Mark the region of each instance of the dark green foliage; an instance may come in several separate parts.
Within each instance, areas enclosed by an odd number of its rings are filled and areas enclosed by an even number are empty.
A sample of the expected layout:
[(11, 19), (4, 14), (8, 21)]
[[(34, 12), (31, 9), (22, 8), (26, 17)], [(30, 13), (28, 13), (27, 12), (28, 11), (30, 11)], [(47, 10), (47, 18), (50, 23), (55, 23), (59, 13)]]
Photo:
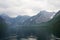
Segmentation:
[(52, 17), (54, 18), (47, 23), (51, 23), (49, 25), (51, 28), (50, 29), (53, 34), (57, 37), (60, 37), (60, 11), (59, 12), (58, 11), (54, 17)]
[(53, 34), (58, 37), (60, 37), (60, 10), (55, 16), (53, 19)]
[(6, 25), (5, 21), (1, 16), (0, 19), (0, 39), (3, 39), (6, 35)]

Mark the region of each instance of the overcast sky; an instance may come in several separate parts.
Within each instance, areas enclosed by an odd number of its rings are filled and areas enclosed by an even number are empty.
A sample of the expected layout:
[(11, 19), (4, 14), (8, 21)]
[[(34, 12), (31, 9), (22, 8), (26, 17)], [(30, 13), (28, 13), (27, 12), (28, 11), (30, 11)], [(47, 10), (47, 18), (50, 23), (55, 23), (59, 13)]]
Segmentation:
[(60, 0), (0, 0), (0, 14), (3, 14), (4, 13), (12, 17), (14, 17), (18, 15), (28, 15), (32, 16), (37, 14), (39, 11), (44, 10), (52, 11), (56, 11), (60, 9)]

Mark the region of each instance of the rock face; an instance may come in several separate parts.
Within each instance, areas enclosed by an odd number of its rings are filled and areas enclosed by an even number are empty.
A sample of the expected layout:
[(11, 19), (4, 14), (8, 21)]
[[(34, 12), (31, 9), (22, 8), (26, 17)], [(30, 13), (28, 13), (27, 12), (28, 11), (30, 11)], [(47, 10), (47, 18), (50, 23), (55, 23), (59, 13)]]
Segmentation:
[(51, 18), (51, 16), (52, 18), (55, 13), (56, 12), (50, 12), (44, 11), (40, 11), (38, 14), (30, 18), (23, 23), (26, 24), (37, 24), (49, 21)]

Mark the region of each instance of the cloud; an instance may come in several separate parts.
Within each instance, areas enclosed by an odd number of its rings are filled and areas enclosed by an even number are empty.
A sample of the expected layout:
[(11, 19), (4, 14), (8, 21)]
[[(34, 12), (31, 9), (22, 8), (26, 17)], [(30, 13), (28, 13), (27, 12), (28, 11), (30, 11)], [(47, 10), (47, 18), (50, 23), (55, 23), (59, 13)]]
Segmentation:
[(60, 0), (48, 0), (47, 3), (48, 1), (48, 5), (47, 5), (49, 10), (55, 11), (60, 10)]
[(8, 15), (13, 17), (19, 15), (28, 15), (32, 16), (37, 14), (39, 11), (44, 10), (55, 11), (59, 9), (60, 9), (60, 3), (59, 5), (60, 0), (0, 0), (0, 13), (4, 13)]

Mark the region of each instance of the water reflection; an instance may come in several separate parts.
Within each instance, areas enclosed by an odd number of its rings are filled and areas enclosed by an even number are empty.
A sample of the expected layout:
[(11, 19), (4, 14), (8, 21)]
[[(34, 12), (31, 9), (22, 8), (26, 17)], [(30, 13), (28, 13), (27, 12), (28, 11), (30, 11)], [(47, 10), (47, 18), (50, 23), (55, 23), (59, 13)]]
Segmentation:
[(38, 40), (35, 38), (23, 38), (20, 40)]
[(38, 40), (35, 38), (23, 38), (19, 39), (15, 38), (12, 38), (8, 40)]
[(11, 36), (5, 40), (37, 40), (37, 38), (33, 36), (30, 36), (26, 38), (17, 38), (17, 36)]

